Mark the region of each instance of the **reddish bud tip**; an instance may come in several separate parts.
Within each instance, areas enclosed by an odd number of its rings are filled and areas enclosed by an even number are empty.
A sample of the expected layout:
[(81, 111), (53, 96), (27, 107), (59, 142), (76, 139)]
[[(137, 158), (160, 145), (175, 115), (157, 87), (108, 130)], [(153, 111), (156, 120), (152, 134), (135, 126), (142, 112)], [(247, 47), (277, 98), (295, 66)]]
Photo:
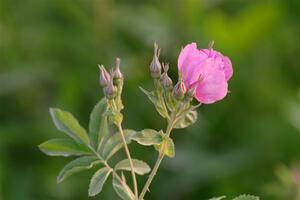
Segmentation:
[(159, 78), (161, 75), (161, 65), (159, 61), (159, 58), (160, 50), (155, 42), (154, 47), (154, 53), (152, 61), (150, 65), (150, 70), (152, 78)]
[(173, 86), (173, 82), (171, 78), (169, 77), (167, 73), (169, 68), (169, 65), (167, 64), (163, 64), (164, 73), (161, 75), (160, 80), (163, 86), (166, 90), (171, 90)]
[(100, 84), (103, 88), (107, 86), (111, 78), (110, 75), (106, 70), (103, 65), (98, 65), (100, 70), (100, 74), (99, 81)]

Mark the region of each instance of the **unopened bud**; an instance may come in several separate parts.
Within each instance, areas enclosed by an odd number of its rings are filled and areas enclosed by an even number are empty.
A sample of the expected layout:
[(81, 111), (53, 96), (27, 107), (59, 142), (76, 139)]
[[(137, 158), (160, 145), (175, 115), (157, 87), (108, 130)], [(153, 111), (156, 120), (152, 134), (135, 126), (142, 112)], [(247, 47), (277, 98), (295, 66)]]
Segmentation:
[(159, 78), (161, 75), (161, 65), (159, 61), (159, 59), (160, 49), (159, 49), (157, 44), (155, 42), (154, 47), (154, 53), (152, 61), (150, 65), (150, 70), (152, 78)]
[(180, 100), (183, 99), (184, 96), (186, 92), (186, 87), (182, 79), (180, 79), (177, 84), (176, 84), (174, 88), (173, 93), (176, 99)]
[(168, 76), (168, 72), (167, 74), (169, 68), (168, 64), (164, 65), (163, 63), (164, 73), (161, 75), (160, 80), (163, 86), (166, 90), (171, 90), (173, 86), (173, 84), (172, 79)]
[(104, 88), (107, 86), (110, 81), (111, 77), (110, 79), (110, 75), (106, 70), (103, 65), (99, 65), (100, 73), (99, 81), (100, 85)]
[(197, 82), (194, 84), (192, 86), (188, 91), (187, 93), (189, 97), (193, 97), (196, 91), (196, 90), (203, 79), (203, 77), (200, 73), (200, 75)]
[(123, 79), (123, 75), (120, 70), (120, 58), (116, 58), (116, 66), (113, 72), (113, 79)]
[(117, 91), (116, 87), (113, 85), (113, 81), (111, 79), (108, 84), (104, 89), (104, 93), (107, 99), (112, 99), (116, 97)]
[(160, 79), (161, 82), (163, 86), (166, 90), (168, 90), (172, 89), (173, 84), (172, 80), (168, 75), (167, 73), (163, 73)]

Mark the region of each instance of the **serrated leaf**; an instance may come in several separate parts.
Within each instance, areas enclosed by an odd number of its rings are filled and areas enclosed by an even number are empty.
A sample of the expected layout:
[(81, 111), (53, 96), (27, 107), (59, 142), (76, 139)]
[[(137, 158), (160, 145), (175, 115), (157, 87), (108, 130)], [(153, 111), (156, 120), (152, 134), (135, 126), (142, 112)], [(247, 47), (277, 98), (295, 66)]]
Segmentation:
[(129, 187), (126, 183), (125, 181), (125, 177), (123, 175), (123, 180), (122, 180), (117, 176), (113, 176), (113, 187), (116, 192), (121, 199), (126, 200), (134, 200), (135, 198), (134, 194), (133, 193)]
[[(148, 164), (143, 161), (135, 159), (132, 159), (133, 164), (134, 168), (134, 171), (136, 174), (143, 175), (150, 172), (151, 168), (148, 165)], [(115, 169), (116, 170), (124, 170), (131, 171), (131, 168), (130, 163), (128, 159), (125, 159), (116, 164)]]
[(214, 197), (208, 200), (221, 200), (225, 198), (226, 198), (226, 196), (223, 196), (219, 197)]
[(234, 200), (259, 200), (260, 198), (256, 196), (244, 194), (242, 195), (241, 195), (233, 199)]
[(147, 96), (154, 105), (156, 109), (161, 116), (165, 118), (168, 118), (168, 111), (167, 111), (162, 95), (160, 99), (158, 96), (159, 95), (154, 93), (156, 92), (152, 91), (150, 92), (146, 90), (141, 87), (139, 87), (143, 93)]
[(61, 138), (57, 139), (52, 139), (45, 142), (39, 145), (40, 150), (46, 154), (50, 156), (75, 156), (89, 154), (91, 153), (89, 149), (85, 146), (81, 144), (76, 143), (74, 140), (66, 138)]
[(98, 149), (98, 145), (101, 145), (102, 142), (104, 137), (109, 133), (107, 118), (107, 116), (103, 116), (107, 109), (107, 103), (105, 98), (104, 98), (100, 100), (93, 109), (90, 115), (89, 128), (90, 142), (93, 147), (97, 150)]
[(154, 145), (162, 143), (163, 139), (160, 133), (155, 130), (151, 129), (144, 129), (144, 130), (137, 132), (132, 138), (132, 140), (134, 140), (140, 144), (143, 145), (147, 146)]
[(82, 143), (88, 145), (89, 143), (89, 138), (85, 130), (79, 123), (75, 117), (70, 113), (57, 108), (50, 108), (50, 113), (54, 123), (58, 130), (59, 130), (65, 133), (71, 137), (76, 141), (79, 143)]
[(93, 176), (90, 182), (89, 189), (89, 196), (94, 196), (101, 192), (104, 184), (107, 179), (109, 176), (111, 172), (111, 170), (106, 167), (104, 167), (97, 171)]
[(57, 182), (59, 183), (61, 182), (68, 177), (75, 173), (92, 168), (94, 165), (101, 162), (96, 156), (85, 156), (76, 159), (68, 163), (60, 172), (57, 178)]
[(180, 129), (181, 128), (185, 128), (195, 123), (197, 119), (198, 115), (197, 111), (193, 110), (191, 110), (183, 116), (178, 120), (174, 126), (174, 128)]
[(163, 147), (164, 152), (164, 156), (165, 155), (171, 158), (175, 157), (175, 146), (173, 140), (170, 138), (168, 138), (166, 137), (163, 142), (159, 145), (154, 145), (154, 147), (159, 153)]
[[(103, 150), (101, 154), (104, 159), (107, 160), (118, 151), (123, 147), (123, 143), (121, 135), (119, 132), (117, 132), (108, 139), (104, 145)], [(125, 139), (127, 143), (131, 143), (130, 142), (132, 138), (136, 133), (136, 131), (127, 129), (127, 130), (122, 131), (124, 132)]]

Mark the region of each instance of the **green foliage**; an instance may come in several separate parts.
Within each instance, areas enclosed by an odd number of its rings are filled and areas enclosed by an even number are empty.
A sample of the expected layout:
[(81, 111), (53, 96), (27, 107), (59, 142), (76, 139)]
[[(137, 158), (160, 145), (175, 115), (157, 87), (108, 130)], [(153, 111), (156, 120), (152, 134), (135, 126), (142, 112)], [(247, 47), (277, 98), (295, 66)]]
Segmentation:
[[(149, 173), (151, 169), (148, 165), (148, 164), (143, 161), (134, 159), (132, 159), (133, 164), (135, 173), (141, 175), (143, 175)], [(124, 170), (129, 171), (131, 170), (130, 163), (128, 159), (124, 159), (116, 164), (114, 168), (116, 171), (119, 170)]]
[(64, 132), (75, 140), (79, 143), (83, 143), (84, 144), (89, 145), (89, 139), (87, 134), (84, 128), (82, 127), (81, 126), (76, 119), (71, 113), (61, 110), (57, 108), (51, 108), (50, 111), (51, 116), (55, 125), (56, 125), (57, 129), (63, 132)]
[(163, 133), (155, 131), (156, 130), (150, 129), (145, 129), (141, 131), (140, 131), (133, 135), (132, 139), (139, 143), (139, 144), (147, 146), (156, 145), (162, 143), (163, 139)]
[[(259, 200), (259, 197), (255, 197), (257, 196), (242, 194), (244, 195), (241, 195), (237, 197), (236, 197), (233, 199), (231, 200)], [(215, 197), (208, 200), (221, 200), (225, 198), (226, 198), (226, 196), (223, 196), (219, 197)]]
[(284, 199), (295, 200), (299, 200), (300, 198), (300, 181), (299, 177), (300, 167), (299, 163), (292, 163), (292, 165), (291, 166), (287, 166), (283, 164), (276, 166), (275, 171), (275, 179), (271, 182), (266, 184), (263, 188), (264, 193), (273, 198)]
[(125, 177), (124, 177), (122, 173), (122, 179), (116, 176), (113, 176), (113, 187), (116, 192), (120, 198), (121, 197), (124, 200), (134, 200), (134, 195), (132, 191), (131, 191), (129, 187), (126, 183)]
[(159, 97), (157, 93), (158, 92), (152, 91), (150, 92), (141, 87), (139, 87), (141, 91), (145, 94), (154, 105), (156, 109), (161, 116), (165, 118), (168, 118), (168, 111), (166, 109), (165, 103), (162, 98)]
[(214, 197), (208, 200), (221, 200), (227, 197), (225, 196), (222, 196), (218, 197)]
[[(84, 128), (80, 126), (75, 117), (71, 114), (65, 111), (58, 109), (50, 109), (50, 112), (57, 129), (66, 133), (72, 139), (53, 139), (39, 145), (39, 149), (48, 155), (63, 156), (94, 154), (94, 156), (85, 156), (77, 158), (66, 165), (60, 172), (57, 178), (58, 183), (75, 173), (92, 168), (96, 163), (102, 163), (106, 166), (97, 171), (93, 176), (90, 182), (89, 191), (89, 196), (94, 196), (101, 192), (105, 182), (111, 173), (114, 173), (113, 186), (118, 194), (120, 196), (124, 199), (132, 198), (132, 193), (126, 182), (125, 178), (122, 174), (122, 179), (117, 175), (115, 171), (130, 171), (131, 169), (129, 160), (127, 159), (121, 161), (115, 166), (114, 170), (107, 165), (107, 160), (111, 157), (124, 146), (121, 133), (119, 132), (109, 136), (108, 118), (109, 116), (116, 117), (113, 113), (107, 115), (107, 101), (103, 98), (96, 105), (90, 115), (89, 130), (89, 139)], [(139, 132), (131, 130), (124, 130), (123, 132), (126, 142), (129, 144), (133, 136), (139, 134), (135, 138), (136, 141), (149, 144), (154, 142), (156, 144), (162, 142), (156, 138), (161, 136), (160, 134), (153, 130), (146, 130)], [(150, 167), (145, 162), (138, 160), (132, 159), (135, 173), (142, 175), (150, 172)]]
[(180, 117), (174, 126), (174, 128), (176, 128), (180, 129), (185, 128), (195, 123), (197, 119), (198, 115), (197, 111), (193, 110), (190, 110), (190, 111)]
[(57, 182), (59, 183), (61, 182), (68, 177), (75, 173), (85, 170), (90, 169), (95, 165), (101, 162), (96, 156), (84, 156), (74, 160), (69, 163), (60, 171), (58, 176), (57, 177)]
[[(148, 199), (163, 200), (173, 199), (182, 200), (195, 200), (204, 199), (214, 194), (238, 194), (244, 191), (259, 193), (262, 199), (271, 200), (290, 200), (289, 197), (269, 195), (262, 188), (268, 180), (276, 179), (273, 170), (279, 163), (293, 163), (299, 159), (300, 133), (299, 135), (300, 115), (287, 117), (289, 104), (296, 101), (300, 83), (300, 70), (299, 63), (300, 47), (299, 42), (300, 0), (253, 0), (249, 1), (233, 0), (222, 1), (196, 0), (187, 0), (180, 4), (170, 0), (139, 1), (135, 0), (117, 1), (78, 1), (56, 0), (52, 1), (30, 0), (26, 1), (12, 0), (0, 0), (0, 136), (0, 200), (70, 200), (86, 200), (86, 187), (73, 179), (57, 187), (53, 185), (53, 178), (58, 167), (62, 165), (62, 159), (47, 158), (31, 147), (55, 136), (53, 129), (45, 112), (50, 105), (65, 106), (82, 120), (81, 125), (87, 124), (88, 109), (101, 94), (97, 81), (97, 63), (113, 64), (112, 60), (117, 55), (127, 59), (121, 67), (125, 76), (124, 100), (128, 104), (125, 110), (127, 127), (137, 127), (142, 128), (151, 126), (158, 130), (162, 128), (162, 122), (150, 106), (146, 106), (147, 101), (135, 87), (136, 83), (148, 89), (153, 80), (146, 75), (153, 41), (157, 41), (163, 48), (161, 55), (162, 61), (168, 60), (170, 67), (170, 76), (176, 78), (178, 52), (188, 42), (194, 41), (204, 48), (210, 40), (215, 40), (215, 48), (231, 58), (235, 74), (229, 86), (231, 92), (225, 100), (216, 104), (204, 106), (201, 112), (201, 121), (187, 129), (176, 130), (176, 133), (189, 133), (175, 135), (176, 151), (181, 154), (180, 160), (167, 160), (160, 171), (159, 187), (152, 187)], [(103, 200), (118, 199), (108, 187), (101, 196)], [(137, 156), (152, 157), (153, 153), (147, 148), (138, 148)], [(291, 120), (296, 121), (297, 128), (291, 126)], [(270, 194), (277, 193), (278, 189), (272, 189)], [(290, 193), (280, 184), (285, 194)], [(195, 166), (191, 172), (186, 166)], [(136, 146), (129, 148), (134, 151)]]
[(79, 144), (70, 139), (64, 138), (60, 138), (62, 139), (52, 139), (45, 142), (39, 145), (40, 150), (44, 152), (46, 154), (50, 156), (77, 156), (81, 155), (90, 154), (91, 152), (87, 147), (81, 144)]
[[(123, 144), (121, 134), (118, 132), (108, 138), (104, 145), (103, 150), (100, 154), (105, 160), (108, 160), (110, 158), (123, 147)], [(124, 135), (127, 143), (130, 143), (131, 141), (132, 136), (137, 133), (133, 130), (132, 130), (126, 129), (128, 130), (124, 130)]]
[(244, 195), (241, 195), (233, 199), (234, 200), (259, 200), (259, 197), (257, 197), (252, 195), (248, 195), (242, 194)]
[(160, 152), (162, 149), (164, 154), (165, 155), (171, 158), (175, 157), (175, 145), (172, 139), (168, 137), (165, 137), (163, 141), (160, 145), (156, 145), (154, 146), (157, 151)]
[(164, 154), (169, 157), (171, 158), (175, 157), (175, 146), (173, 140), (170, 138), (166, 138), (163, 143), (162, 145), (165, 146), (161, 148), (164, 148)]
[(100, 169), (93, 175), (93, 176), (90, 182), (88, 194), (90, 195), (88, 196), (94, 196), (101, 192), (104, 184), (109, 176), (111, 172), (111, 170), (109, 168), (105, 167)]
[(106, 110), (107, 108), (106, 101), (105, 97), (98, 102), (92, 111), (90, 115), (89, 128), (90, 142), (92, 143), (91, 145), (96, 149), (98, 149), (98, 144), (100, 147), (105, 137), (109, 134), (109, 130), (108, 126), (107, 117), (102, 117)]

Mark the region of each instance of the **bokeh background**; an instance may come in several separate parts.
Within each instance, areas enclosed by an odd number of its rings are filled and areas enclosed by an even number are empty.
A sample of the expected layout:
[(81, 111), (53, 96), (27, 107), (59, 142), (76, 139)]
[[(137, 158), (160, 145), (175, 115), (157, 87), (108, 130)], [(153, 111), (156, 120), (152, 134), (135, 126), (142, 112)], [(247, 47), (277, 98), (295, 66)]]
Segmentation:
[[(56, 130), (48, 113), (48, 107), (55, 106), (71, 111), (86, 128), (90, 110), (103, 95), (98, 83), (98, 63), (110, 67), (114, 65), (114, 59), (117, 55), (122, 59), (121, 68), (126, 77), (124, 100), (126, 106), (124, 127), (139, 129), (146, 127), (161, 129), (166, 126), (151, 104), (138, 88), (139, 84), (148, 89), (152, 88), (148, 67), (152, 57), (154, 40), (162, 47), (161, 60), (170, 63), (172, 78), (177, 79), (177, 57), (183, 45), (195, 41), (201, 47), (206, 47), (209, 41), (215, 40), (215, 48), (231, 58), (234, 68), (234, 75), (230, 83), (230, 94), (222, 101), (212, 105), (205, 105), (199, 109), (200, 117), (196, 124), (185, 130), (176, 130), (173, 135), (176, 143), (176, 158), (164, 160), (158, 175), (154, 181), (147, 199), (164, 200), (204, 200), (210, 197), (225, 195), (231, 198), (242, 193), (251, 193), (260, 196), (264, 199), (284, 200), (297, 199), (295, 195), (299, 186), (299, 170), (290, 170), (300, 159), (300, 68), (299, 64), (300, 48), (300, 0), (165, 0), (142, 1), (136, 0), (0, 0), (0, 200), (47, 200), (118, 199), (108, 181), (100, 195), (94, 198), (87, 198), (88, 184), (94, 170), (77, 174), (57, 186), (55, 177), (61, 169), (71, 158), (48, 157), (40, 152), (36, 145), (46, 140), (64, 135)], [(152, 166), (157, 153), (151, 148), (139, 147), (133, 143), (130, 147), (136, 158), (147, 160)], [(139, 182), (146, 180), (140, 177)]]

